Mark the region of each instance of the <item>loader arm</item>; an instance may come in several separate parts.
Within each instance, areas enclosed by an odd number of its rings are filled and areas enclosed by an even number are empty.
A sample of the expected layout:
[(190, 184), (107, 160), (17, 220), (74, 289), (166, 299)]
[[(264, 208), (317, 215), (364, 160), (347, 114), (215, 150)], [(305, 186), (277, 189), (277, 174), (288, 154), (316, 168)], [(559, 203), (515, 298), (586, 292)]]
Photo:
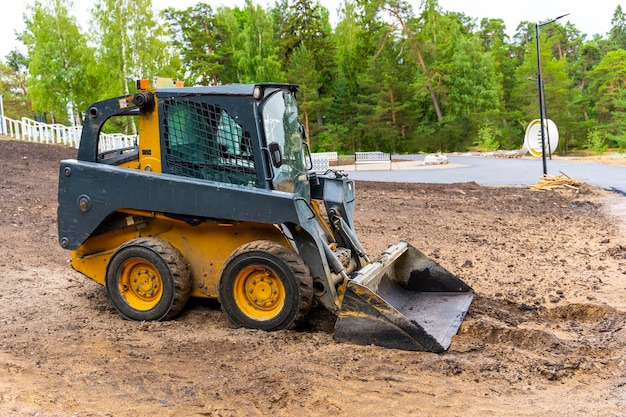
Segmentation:
[(376, 259), (371, 259), (357, 237), (353, 219), (355, 196), (355, 184), (344, 175), (330, 173), (311, 182), (312, 197), (323, 200), (333, 235), (340, 244), (350, 249), (358, 269), (349, 273), (338, 270), (333, 271), (345, 275), (345, 285), (341, 294), (342, 300), (334, 333), (335, 340), (360, 344), (372, 344), (398, 349), (437, 352), (443, 352), (450, 346), (452, 338), (457, 332), (473, 298), (473, 290), (458, 277), (408, 243), (402, 242), (391, 246)]

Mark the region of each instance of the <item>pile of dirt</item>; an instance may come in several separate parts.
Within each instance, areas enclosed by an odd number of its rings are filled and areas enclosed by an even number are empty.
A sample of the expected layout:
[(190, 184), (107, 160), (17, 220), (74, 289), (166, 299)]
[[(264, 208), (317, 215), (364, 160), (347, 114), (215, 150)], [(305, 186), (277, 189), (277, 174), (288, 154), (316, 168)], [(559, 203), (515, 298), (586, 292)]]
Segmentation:
[(560, 189), (541, 191), (510, 187), (484, 187), (471, 183), (447, 185), (419, 184), (357, 183), (358, 204), (355, 217), (358, 234), (372, 255), (382, 252), (388, 244), (407, 240), (472, 285), (477, 295), (449, 351), (440, 355), (337, 343), (332, 338), (332, 317), (315, 308), (307, 326), (299, 331), (264, 332), (232, 327), (215, 302), (194, 299), (176, 320), (156, 323), (124, 321), (109, 304), (104, 288), (70, 269), (66, 262), (68, 254), (58, 246), (56, 231), (56, 188), (59, 159), (75, 157), (75, 150), (54, 146), (0, 140), (0, 306), (0, 414), (20, 416), (189, 415), (219, 416), (294, 415), (366, 416), (413, 415), (561, 415), (618, 416), (626, 411), (626, 244), (616, 220), (604, 210), (610, 197), (600, 189)]

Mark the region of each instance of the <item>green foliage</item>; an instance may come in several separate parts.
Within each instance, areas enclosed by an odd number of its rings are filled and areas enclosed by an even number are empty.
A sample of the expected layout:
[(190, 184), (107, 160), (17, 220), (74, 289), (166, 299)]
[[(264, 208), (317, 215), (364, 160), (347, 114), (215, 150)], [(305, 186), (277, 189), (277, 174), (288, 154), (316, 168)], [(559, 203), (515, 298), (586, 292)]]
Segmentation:
[(493, 151), (499, 149), (500, 144), (497, 138), (502, 133), (497, 129), (490, 125), (486, 124), (479, 127), (478, 131), (477, 140), (473, 143), (478, 146), (482, 149), (488, 151)]
[(2, 96), (2, 103), (5, 116), (16, 120), (31, 114), (31, 104), (27, 92), (27, 73), (28, 63), (26, 58), (19, 51), (15, 50), (6, 55), (6, 63), (0, 63), (0, 93)]
[(605, 132), (608, 139), (612, 140), (621, 148), (625, 146), (624, 133), (626, 126), (626, 50), (619, 49), (607, 53), (599, 64), (595, 66), (589, 75), (590, 82), (589, 91), (589, 103), (591, 116), (595, 119), (597, 126)]
[[(212, 7), (206, 2), (178, 10), (175, 4), (156, 18), (150, 0), (96, 0), (88, 32), (83, 32), (69, 12), (72, 8), (70, 0), (35, 0), (26, 18), (26, 30), (20, 36), (27, 47), (28, 57), (10, 56), (0, 66), (0, 94), (4, 95), (7, 114), (24, 113), (40, 112), (64, 122), (96, 100), (132, 92), (136, 78), (174, 77), (186, 80), (186, 84), (216, 85), (237, 82), (288, 82), (300, 84), (299, 107), (314, 151), (334, 150), (345, 154), (359, 150), (378, 150), (392, 152), (429, 152), (462, 151), (474, 145), (487, 149), (513, 149), (521, 147), (526, 124), (539, 117), (535, 23), (521, 22), (510, 39), (502, 19), (482, 19), (479, 23), (472, 17), (442, 9), (437, 0), (343, 0), (336, 27), (330, 27), (328, 10), (313, 0), (277, 0), (272, 8), (263, 9), (252, 0), (247, 0), (244, 7)], [(588, 38), (570, 23), (555, 22), (539, 28), (541, 72), (545, 94), (545, 113), (558, 125), (563, 149), (586, 148), (598, 151), (604, 146), (626, 148), (626, 18), (620, 5), (613, 13), (610, 32)]]
[(44, 2), (36, 1), (29, 7), (30, 15), (25, 17), (25, 30), (21, 37), (28, 50), (29, 61), (28, 66), (28, 95), (35, 112), (50, 115), (49, 120), (64, 123), (70, 123), (70, 112), (77, 116), (80, 112), (94, 97), (90, 89), (89, 76), (83, 68), (93, 60), (93, 51), (87, 45), (86, 38), (82, 34), (75, 18), (70, 15), (72, 4), (70, 0), (48, 0)]
[(348, 132), (348, 128), (342, 125), (330, 124), (325, 124), (322, 129), (318, 132), (317, 138), (318, 139), (311, 144), (313, 152), (320, 152), (335, 151), (341, 154), (348, 154), (353, 152), (353, 148), (342, 146), (343, 141), (340, 139), (346, 136)]
[(607, 133), (607, 138), (613, 141), (617, 145), (620, 150), (621, 151), (622, 151), (626, 150), (626, 133), (623, 133), (613, 134)]
[(478, 37), (464, 37), (457, 43), (452, 60), (451, 70), (452, 76), (450, 82), (450, 108), (452, 113), (459, 116), (481, 118), (485, 119), (499, 111), (502, 95), (501, 86), (498, 81), (492, 55), (482, 51)]
[(320, 110), (320, 103), (319, 90), (321, 85), (319, 75), (315, 69), (311, 64), (313, 57), (311, 53), (303, 43), (293, 51), (288, 69), (287, 76), (288, 82), (299, 85), (300, 88), (298, 101), (300, 113), (304, 118), (304, 124), (307, 132), (311, 135), (311, 125), (309, 121), (310, 115), (319, 110)]
[(255, 6), (251, 0), (246, 0), (246, 5), (245, 12), (247, 17), (242, 30), (238, 37), (238, 42), (242, 48), (234, 53), (239, 71), (239, 81), (243, 83), (267, 82), (272, 81), (284, 81), (284, 76), (281, 70), (281, 65), (278, 59), (278, 49), (274, 43), (274, 36), (272, 20), (270, 15), (259, 6)]
[(626, 49), (626, 16), (623, 11), (621, 5), (618, 4), (614, 13), (611, 23), (612, 23), (612, 27), (610, 31), (608, 40), (611, 45), (612, 49)]
[(191, 85), (217, 85), (220, 78), (220, 73), (224, 65), (223, 59), (219, 52), (225, 50), (218, 45), (221, 39), (217, 30), (212, 8), (204, 3), (199, 3), (184, 10), (177, 10), (171, 7), (164, 10), (162, 14), (169, 25), (171, 38), (173, 47), (177, 49), (186, 65), (182, 71), (185, 83)]
[(219, 56), (221, 67), (219, 68), (218, 81), (223, 84), (239, 82), (240, 73), (236, 57), (236, 53), (242, 48), (238, 35), (242, 29), (247, 19), (247, 14), (239, 8), (234, 9), (222, 7), (217, 9), (215, 16), (215, 35), (219, 42), (217, 44), (215, 54)]
[(583, 147), (586, 149), (591, 150), (597, 153), (602, 154), (609, 148), (605, 141), (605, 136), (602, 132), (597, 129), (591, 129), (587, 134), (587, 138), (585, 143)]
[(164, 26), (157, 23), (153, 13), (151, 0), (98, 0), (93, 10), (92, 28), (91, 37), (97, 46), (96, 55), (100, 67), (95, 76), (98, 80), (99, 90), (103, 98), (124, 94), (129, 94), (137, 79), (154, 79), (158, 76), (165, 77), (174, 75), (174, 69), (169, 65), (172, 61), (171, 51), (165, 38)]

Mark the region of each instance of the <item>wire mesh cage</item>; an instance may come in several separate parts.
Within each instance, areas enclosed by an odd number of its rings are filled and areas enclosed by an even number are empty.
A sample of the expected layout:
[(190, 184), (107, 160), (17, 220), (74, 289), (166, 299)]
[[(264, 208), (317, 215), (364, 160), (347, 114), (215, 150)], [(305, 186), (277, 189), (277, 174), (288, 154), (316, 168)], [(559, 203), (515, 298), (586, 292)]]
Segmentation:
[(254, 186), (258, 183), (252, 150), (250, 133), (244, 130), (226, 110), (217, 105), (186, 98), (174, 98), (163, 101), (163, 121), (167, 168), (171, 174), (240, 185)]

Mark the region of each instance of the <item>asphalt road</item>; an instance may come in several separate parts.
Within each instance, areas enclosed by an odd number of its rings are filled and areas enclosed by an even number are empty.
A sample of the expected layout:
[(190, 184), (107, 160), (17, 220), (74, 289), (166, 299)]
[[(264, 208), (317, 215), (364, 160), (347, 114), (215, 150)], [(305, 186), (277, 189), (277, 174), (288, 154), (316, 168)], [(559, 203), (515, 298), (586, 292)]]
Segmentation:
[[(528, 158), (500, 158), (476, 156), (448, 156), (449, 163), (445, 165), (420, 165), (418, 161), (423, 161), (424, 155), (401, 155), (393, 158), (417, 162), (394, 162), (389, 170), (389, 163), (382, 163), (369, 167), (365, 165), (359, 166), (357, 172), (352, 169), (347, 170), (350, 178), (357, 180), (370, 181), (428, 183), (446, 183), (475, 182), (481, 185), (529, 185), (537, 183), (543, 174), (543, 167), (541, 158), (534, 159)], [(599, 186), (626, 194), (626, 166), (583, 162), (579, 160), (547, 159), (547, 166), (548, 175), (555, 175), (564, 174), (572, 178), (592, 185)]]

